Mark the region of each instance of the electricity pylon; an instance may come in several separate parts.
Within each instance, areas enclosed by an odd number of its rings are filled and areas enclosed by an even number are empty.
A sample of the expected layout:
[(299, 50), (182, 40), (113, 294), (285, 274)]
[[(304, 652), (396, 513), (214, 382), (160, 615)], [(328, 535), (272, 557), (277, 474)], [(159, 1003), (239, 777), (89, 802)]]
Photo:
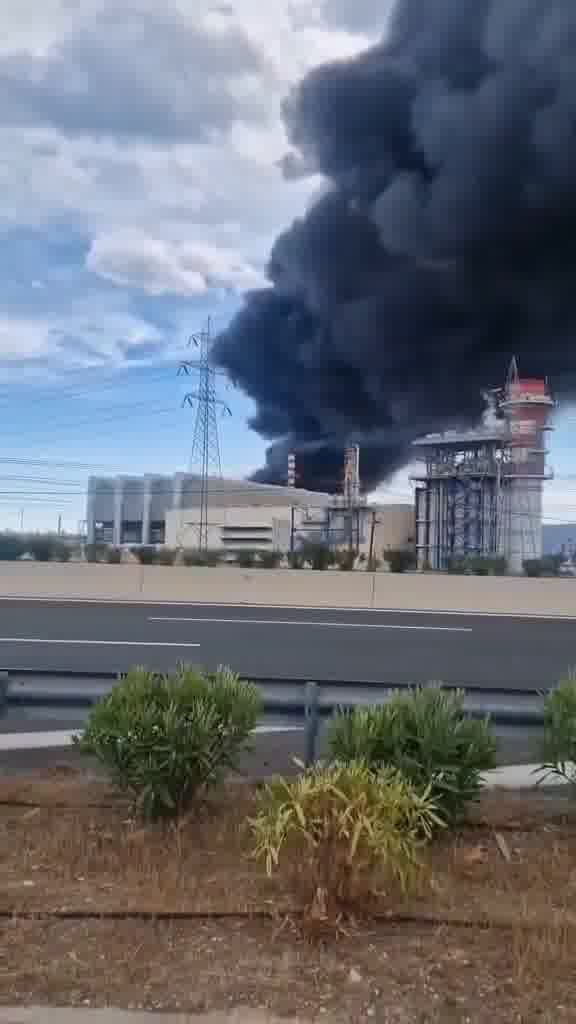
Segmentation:
[(227, 404), (218, 397), (216, 383), (218, 371), (211, 365), (211, 350), (213, 341), (210, 317), (204, 329), (190, 338), (189, 345), (194, 345), (198, 350), (198, 358), (194, 360), (184, 360), (179, 367), (179, 374), (198, 375), (198, 388), (186, 394), (182, 403), (196, 409), (195, 423), (189, 469), (191, 473), (197, 473), (200, 479), (200, 493), (198, 531), (198, 549), (205, 552), (208, 548), (209, 524), (208, 518), (209, 502), (209, 483), (211, 478), (221, 478), (222, 474), (217, 412), (218, 408), (226, 415), (231, 415), (231, 411)]

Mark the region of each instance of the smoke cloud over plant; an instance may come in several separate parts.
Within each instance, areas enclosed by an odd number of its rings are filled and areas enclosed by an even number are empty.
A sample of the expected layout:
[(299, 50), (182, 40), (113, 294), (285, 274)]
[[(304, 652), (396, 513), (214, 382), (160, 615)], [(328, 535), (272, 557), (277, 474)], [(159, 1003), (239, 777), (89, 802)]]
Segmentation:
[(258, 480), (284, 481), (287, 451), (296, 451), (300, 485), (334, 489), (341, 476), (343, 446), (359, 441), (364, 486), (373, 486), (409, 458), (409, 443), (424, 431), (473, 424), (481, 414), (483, 389), (501, 383), (512, 355), (517, 355), (522, 374), (549, 375), (559, 398), (571, 398), (576, 391), (576, 4), (571, 0), (402, 0), (396, 6), (384, 41), (353, 59), (326, 64), (309, 73), (286, 100), (284, 116), (291, 147), (284, 164), (286, 175), (322, 173), (327, 185), (320, 199), (275, 242), (268, 265), (269, 287), (248, 294), (244, 306), (214, 347), (216, 360), (257, 403), (252, 427), (272, 443)]

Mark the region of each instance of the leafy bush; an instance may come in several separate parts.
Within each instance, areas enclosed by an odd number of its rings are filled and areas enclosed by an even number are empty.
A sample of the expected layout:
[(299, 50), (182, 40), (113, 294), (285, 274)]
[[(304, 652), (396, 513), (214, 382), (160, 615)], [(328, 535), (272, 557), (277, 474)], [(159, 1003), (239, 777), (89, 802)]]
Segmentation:
[(257, 565), (264, 569), (275, 569), (281, 566), (283, 556), (282, 552), (277, 550), (272, 550), (268, 551), (263, 551), (259, 553)]
[(140, 563), (142, 565), (151, 565), (155, 563), (157, 557), (157, 553), (155, 548), (151, 546), (140, 546), (132, 549), (134, 555)]
[(527, 559), (523, 561), (523, 568), (526, 576), (533, 578), (537, 578), (543, 575), (543, 567), (540, 559)]
[(6, 533), (0, 535), (0, 561), (14, 561), (20, 559), (26, 550), (26, 546), (21, 537)]
[(364, 908), (376, 882), (407, 892), (417, 880), (421, 866), (419, 852), (421, 845), (441, 823), (429, 794), (417, 792), (399, 773), (389, 768), (373, 772), (363, 761), (317, 766), (294, 779), (276, 778), (266, 785), (258, 800), (257, 816), (249, 822), (255, 843), (254, 856), (265, 864), (268, 875), (286, 866), (295, 893), (304, 902), (305, 922), (309, 925), (334, 926), (342, 913)]
[(502, 576), (506, 574), (507, 568), (507, 562), (504, 557), (496, 556), (473, 556), (469, 561), (472, 574), (480, 576)]
[(242, 550), (237, 553), (236, 557), (236, 561), (239, 567), (247, 569), (252, 568), (256, 565), (257, 559), (257, 552), (254, 550)]
[(568, 781), (572, 787), (576, 787), (576, 677), (572, 675), (561, 681), (557, 687), (546, 697), (544, 705), (544, 732), (541, 748), (541, 755), (543, 763), (541, 771), (546, 776), (552, 776)]
[(311, 541), (307, 541), (301, 545), (300, 553), (304, 564), (308, 564), (313, 570), (322, 571), (327, 569), (334, 564), (335, 553), (326, 545), (320, 542)]
[(54, 549), (53, 556), (58, 562), (65, 563), (71, 560), (72, 552), (72, 547), (64, 541), (56, 541)]
[(506, 574), (507, 568), (507, 563), (505, 558), (497, 555), (490, 556), (480, 555), (468, 555), (466, 556), (455, 556), (450, 559), (447, 565), (447, 570), (449, 574), (485, 576), (502, 576)]
[(29, 537), (26, 543), (26, 550), (31, 553), (37, 562), (47, 562), (53, 560), (56, 550), (56, 543), (53, 537), (40, 535)]
[(357, 557), (355, 551), (347, 549), (340, 549), (335, 554), (335, 562), (341, 571), (352, 571), (355, 567)]
[(431, 687), (394, 695), (386, 704), (339, 713), (332, 722), (329, 734), (329, 748), (333, 757), (339, 760), (365, 759), (370, 766), (394, 766), (422, 793), (430, 785), (432, 796), (444, 821), (452, 826), (462, 819), (467, 803), (479, 796), (481, 773), (495, 767), (495, 743), (487, 721), (472, 720), (465, 716), (462, 693)]
[(114, 784), (132, 796), (137, 812), (147, 820), (177, 817), (189, 808), (199, 793), (218, 783), (227, 770), (236, 768), (239, 755), (245, 749), (259, 713), (260, 699), (255, 687), (240, 681), (230, 669), (222, 667), (212, 674), (183, 666), (167, 677), (142, 668), (134, 668), (92, 709), (86, 727), (78, 741), (81, 751), (96, 757), (108, 771)]
[(122, 561), (122, 550), (118, 548), (110, 547), (105, 553), (105, 559), (108, 564), (120, 564)]
[(91, 544), (86, 544), (84, 551), (86, 562), (95, 563), (108, 560), (108, 554), (111, 549), (107, 544), (101, 543), (93, 543)]
[(523, 568), (526, 575), (530, 577), (551, 576), (557, 576), (561, 565), (563, 561), (563, 555), (548, 555), (538, 559), (528, 559), (523, 562)]
[(384, 558), (389, 567), (390, 572), (397, 573), (402, 573), (415, 567), (416, 562), (414, 550), (406, 549), (386, 549), (384, 552)]
[(220, 562), (222, 558), (222, 552), (215, 550), (208, 550), (202, 551), (198, 549), (185, 549), (182, 554), (182, 561), (185, 566), (210, 567), (216, 567)]
[(297, 570), (302, 570), (304, 567), (304, 557), (301, 551), (291, 551), (288, 556), (288, 565), (290, 569)]
[(176, 551), (167, 547), (162, 547), (157, 551), (155, 560), (157, 564), (164, 566), (173, 566), (176, 559)]

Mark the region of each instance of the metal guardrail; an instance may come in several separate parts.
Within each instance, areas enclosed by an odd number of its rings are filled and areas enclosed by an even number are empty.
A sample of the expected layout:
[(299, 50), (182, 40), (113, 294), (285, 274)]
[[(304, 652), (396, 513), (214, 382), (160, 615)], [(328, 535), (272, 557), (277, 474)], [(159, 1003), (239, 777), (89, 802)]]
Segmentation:
[[(315, 759), (321, 720), (332, 715), (338, 709), (384, 703), (395, 693), (410, 690), (415, 684), (407, 683), (298, 680), (281, 678), (263, 679), (250, 677), (261, 691), (264, 713), (303, 720), (307, 764)], [(106, 694), (122, 675), (109, 673), (47, 672), (14, 669), (0, 672), (0, 717), (11, 709), (56, 708), (84, 711)], [(489, 717), (496, 726), (535, 729), (543, 725), (543, 702), (547, 690), (491, 686), (444, 684), (433, 683), (428, 685), (442, 685), (442, 689), (463, 691), (465, 709), (471, 717)]]

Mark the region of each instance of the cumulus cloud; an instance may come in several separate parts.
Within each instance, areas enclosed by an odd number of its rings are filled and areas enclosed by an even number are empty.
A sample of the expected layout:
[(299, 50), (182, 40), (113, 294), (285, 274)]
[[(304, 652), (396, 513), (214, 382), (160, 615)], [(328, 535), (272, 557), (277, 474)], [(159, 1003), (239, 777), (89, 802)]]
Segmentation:
[(83, 17), (60, 39), (43, 52), (20, 50), (0, 57), (0, 107), (6, 119), (47, 122), (71, 136), (104, 136), (158, 140), (183, 139), (190, 141), (209, 138), (227, 131), (236, 119), (263, 115), (262, 94), (258, 87), (260, 77), (266, 70), (266, 58), (238, 25), (210, 26), (186, 17), (173, 7), (160, 12), (159, 6), (141, 2), (137, 4), (108, 4), (95, 15)]
[[(203, 314), (215, 301), (223, 318), (236, 293), (259, 285), (273, 235), (302, 209), (319, 182), (311, 178), (286, 183), (278, 166), (287, 146), (280, 113), (282, 99), (307, 68), (331, 56), (345, 56), (363, 45), (354, 28), (323, 13), (323, 0), (194, 0), (3, 0), (0, 48), (0, 125), (3, 143), (0, 165), (0, 243), (5, 267), (3, 324), (0, 336), (0, 361), (20, 357), (28, 366), (63, 365), (101, 359), (113, 365), (165, 349), (167, 358), (199, 308)], [(13, 265), (14, 235), (25, 227), (32, 237), (33, 269)], [(141, 316), (154, 318), (154, 297), (160, 297), (161, 337)], [(42, 239), (58, 239), (49, 253)]]
[(125, 231), (100, 236), (94, 240), (86, 258), (87, 269), (122, 286), (140, 289), (153, 296), (171, 294), (187, 296), (201, 296), (211, 289), (222, 289), (241, 291), (263, 285), (264, 277), (233, 251), (203, 243), (181, 243), (149, 238), (135, 231)]
[(395, 0), (324, 0), (322, 8), (323, 17), (327, 23), (343, 27), (351, 31), (366, 32), (382, 32), (385, 28)]

